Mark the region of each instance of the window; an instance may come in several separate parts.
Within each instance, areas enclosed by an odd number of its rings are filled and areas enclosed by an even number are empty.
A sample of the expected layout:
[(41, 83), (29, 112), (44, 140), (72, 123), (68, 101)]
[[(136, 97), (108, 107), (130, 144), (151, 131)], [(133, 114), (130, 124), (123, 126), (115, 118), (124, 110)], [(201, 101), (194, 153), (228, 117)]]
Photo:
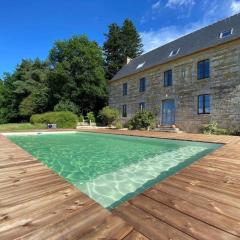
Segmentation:
[(197, 71), (198, 76), (198, 80), (202, 79), (209, 78), (210, 74), (210, 62), (208, 58), (207, 60), (205, 60), (198, 62)]
[(164, 85), (165, 87), (170, 86), (172, 86), (172, 70), (167, 70), (169, 71), (165, 71), (164, 74)]
[(179, 53), (180, 49), (179, 47), (178, 49), (172, 50), (169, 55), (169, 57), (175, 56)]
[(136, 67), (136, 69), (142, 68), (144, 66), (145, 62), (142, 63), (137, 65), (139, 66)]
[(139, 102), (139, 107), (140, 111), (143, 111), (145, 108), (145, 102), (141, 102), (140, 104)]
[(123, 105), (122, 108), (122, 117), (127, 117), (127, 105)]
[(204, 95), (199, 95), (198, 98), (198, 114), (210, 114), (210, 95), (206, 95), (208, 94)]
[(224, 38), (229, 36), (233, 34), (233, 28), (226, 30), (222, 32), (219, 34), (219, 38)]
[(146, 87), (145, 85), (146, 79), (145, 78), (141, 78), (140, 81), (139, 90), (140, 92), (144, 92)]
[(127, 83), (124, 83), (123, 86), (123, 96), (127, 95)]

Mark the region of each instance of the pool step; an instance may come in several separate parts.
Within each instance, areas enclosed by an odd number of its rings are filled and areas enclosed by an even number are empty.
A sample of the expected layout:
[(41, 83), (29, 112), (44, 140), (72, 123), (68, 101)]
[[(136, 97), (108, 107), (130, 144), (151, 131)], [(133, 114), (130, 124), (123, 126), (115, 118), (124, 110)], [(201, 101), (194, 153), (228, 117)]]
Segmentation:
[(179, 133), (183, 133), (182, 132), (179, 128), (170, 126), (166, 126), (165, 125), (161, 126), (157, 128), (154, 129), (154, 131), (165, 132)]

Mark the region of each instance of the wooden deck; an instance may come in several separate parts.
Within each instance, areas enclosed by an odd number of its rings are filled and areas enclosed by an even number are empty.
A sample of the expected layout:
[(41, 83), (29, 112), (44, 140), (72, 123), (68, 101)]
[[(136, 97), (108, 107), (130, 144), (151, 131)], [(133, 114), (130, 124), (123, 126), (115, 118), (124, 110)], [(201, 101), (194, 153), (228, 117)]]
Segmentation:
[(27, 153), (4, 137), (0, 135), (0, 239), (109, 239), (126, 239), (145, 240), (149, 239), (164, 240), (186, 240), (190, 239), (209, 240), (233, 240), (240, 239), (240, 137), (222, 136), (210, 136), (194, 134), (180, 134), (134, 131), (100, 130), (93, 130), (97, 132), (132, 135), (176, 139), (224, 143), (224, 146), (186, 168), (156, 185), (133, 199), (117, 207), (112, 213), (106, 210), (50, 170)]

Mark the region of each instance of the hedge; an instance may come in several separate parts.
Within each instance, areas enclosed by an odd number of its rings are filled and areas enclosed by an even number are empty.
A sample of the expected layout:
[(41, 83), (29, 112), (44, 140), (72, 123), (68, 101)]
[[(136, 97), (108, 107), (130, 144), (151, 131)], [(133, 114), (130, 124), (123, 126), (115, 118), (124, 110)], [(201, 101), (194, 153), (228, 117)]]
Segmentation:
[(76, 115), (71, 112), (46, 112), (48, 113), (39, 114), (35, 114), (31, 116), (30, 122), (33, 124), (37, 124), (41, 123), (46, 124), (52, 123), (57, 125), (57, 128), (76, 128), (77, 122), (78, 122), (78, 118), (77, 115)]

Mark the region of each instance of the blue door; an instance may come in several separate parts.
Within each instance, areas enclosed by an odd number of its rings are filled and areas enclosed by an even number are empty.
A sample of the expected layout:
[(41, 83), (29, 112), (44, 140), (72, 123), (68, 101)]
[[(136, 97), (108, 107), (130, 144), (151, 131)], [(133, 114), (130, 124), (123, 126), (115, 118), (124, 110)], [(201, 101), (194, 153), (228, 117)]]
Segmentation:
[(170, 125), (175, 124), (175, 104), (174, 100), (170, 99), (168, 100), (164, 100), (162, 103), (162, 125)]

